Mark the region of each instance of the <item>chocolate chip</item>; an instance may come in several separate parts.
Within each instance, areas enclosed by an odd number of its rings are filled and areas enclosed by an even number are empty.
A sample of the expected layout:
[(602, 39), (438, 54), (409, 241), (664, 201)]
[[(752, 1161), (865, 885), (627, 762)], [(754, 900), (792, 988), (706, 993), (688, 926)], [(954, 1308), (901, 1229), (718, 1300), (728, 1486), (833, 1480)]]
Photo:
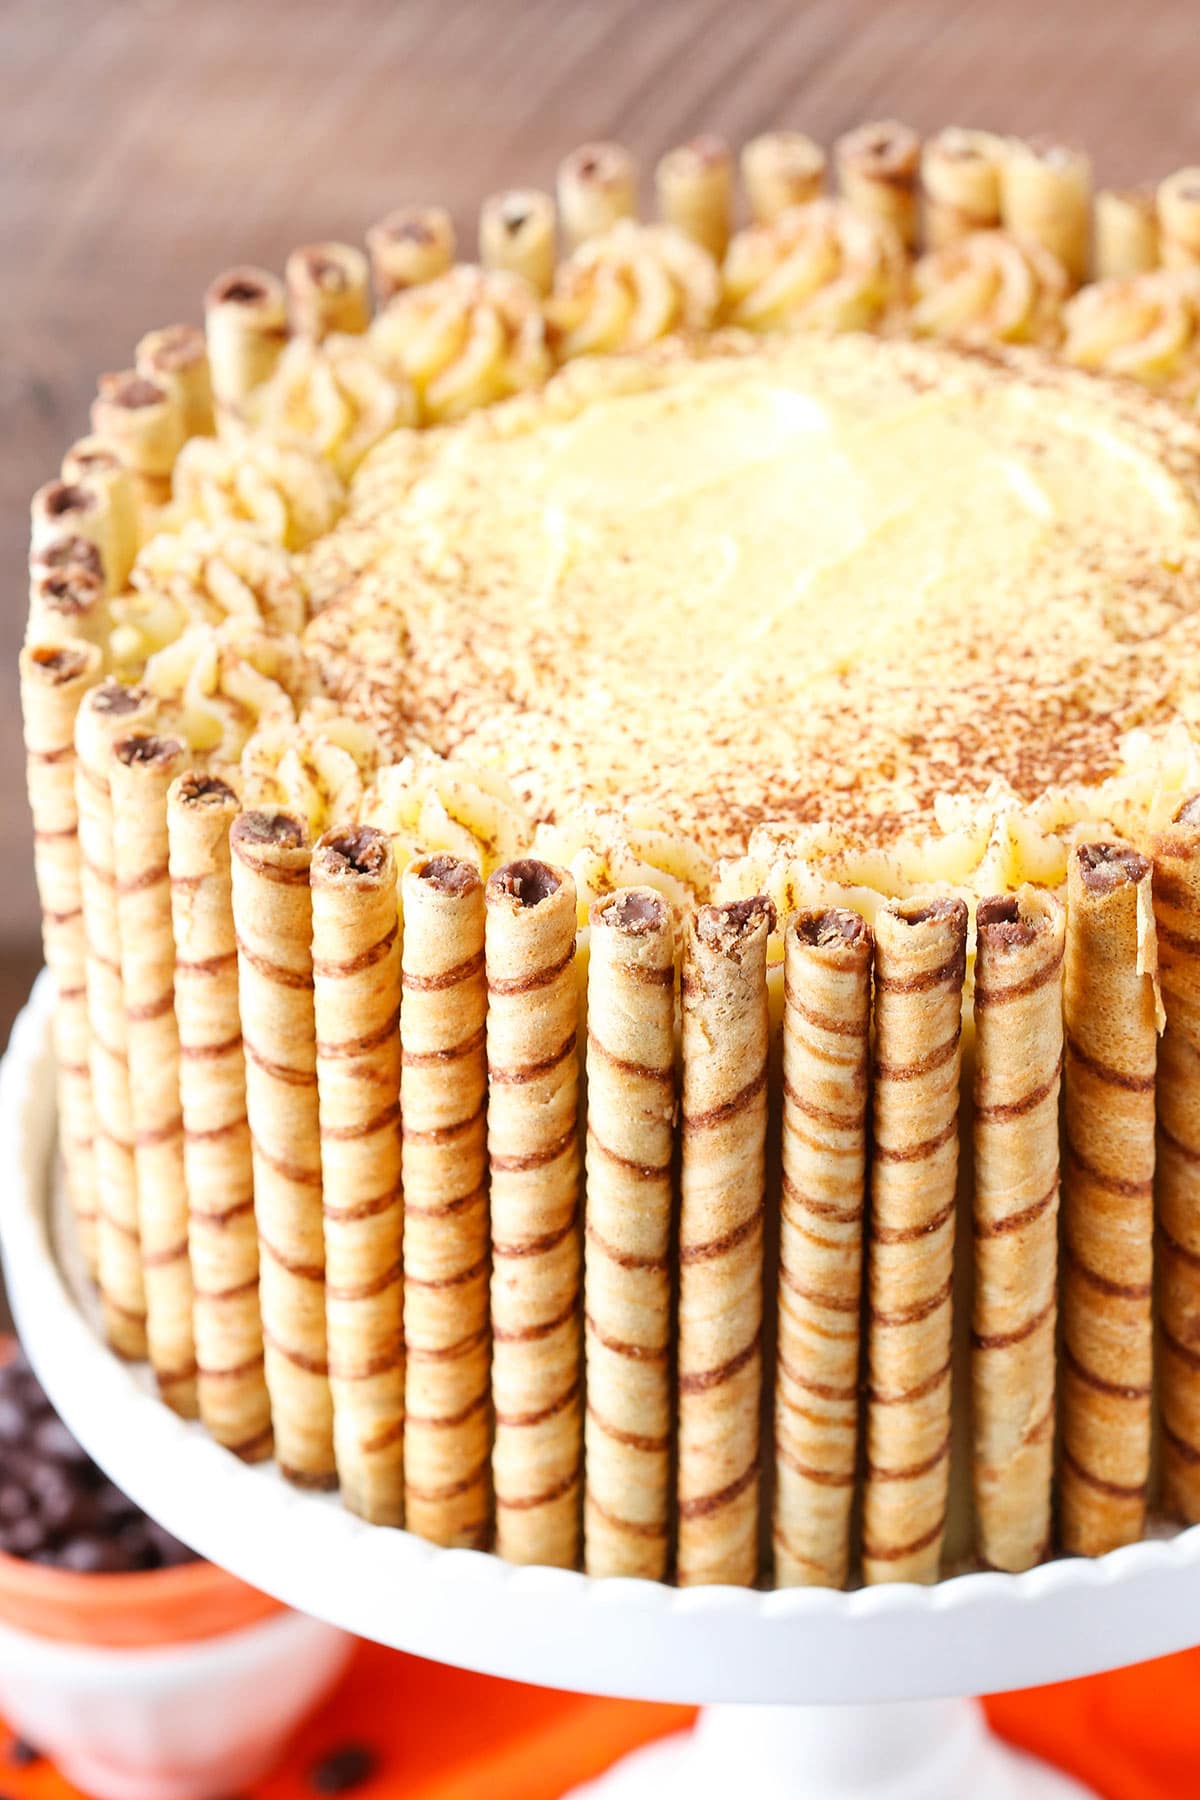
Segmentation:
[(362, 1744), (347, 1744), (330, 1752), (310, 1768), (308, 1782), (313, 1791), (322, 1795), (339, 1795), (360, 1786), (375, 1772), (377, 1761), (374, 1751)]
[(8, 1751), (7, 1760), (10, 1765), (17, 1768), (24, 1768), (32, 1766), (42, 1760), (42, 1752), (27, 1740), (17, 1736), (12, 1740)]
[(45, 1525), (31, 1513), (0, 1529), (0, 1551), (18, 1557), (27, 1557), (47, 1547), (49, 1536)]
[(2, 1395), (0, 1399), (0, 1443), (17, 1443), (24, 1437), (28, 1423), (26, 1414), (15, 1395)]
[(122, 1557), (120, 1546), (110, 1539), (94, 1534), (81, 1534), (68, 1539), (59, 1553), (58, 1562), (60, 1567), (80, 1574), (118, 1572), (128, 1569), (129, 1563)]
[(30, 1502), (28, 1494), (23, 1486), (11, 1481), (0, 1487), (0, 1526), (24, 1517), (30, 1511)]
[(31, 1434), (31, 1441), (36, 1451), (46, 1458), (74, 1467), (85, 1467), (91, 1460), (61, 1420), (53, 1415), (38, 1421)]

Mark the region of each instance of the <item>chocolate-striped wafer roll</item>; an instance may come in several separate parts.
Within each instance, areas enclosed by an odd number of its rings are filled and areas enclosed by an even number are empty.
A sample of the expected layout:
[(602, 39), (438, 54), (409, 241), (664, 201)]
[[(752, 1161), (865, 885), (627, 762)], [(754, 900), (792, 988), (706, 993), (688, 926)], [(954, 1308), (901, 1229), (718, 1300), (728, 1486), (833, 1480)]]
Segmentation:
[(31, 502), (31, 569), (44, 563), (51, 550), (65, 540), (84, 540), (97, 547), (108, 594), (123, 588), (138, 547), (136, 500), (130, 476), (121, 468), (111, 482), (88, 476), (51, 481), (37, 490)]
[(28, 794), (33, 823), (35, 874), (40, 905), (44, 956), (56, 984), (54, 1031), (59, 1140), (79, 1244), (90, 1274), (96, 1273), (96, 1206), (93, 1182), (93, 1121), (87, 1008), (86, 947), (82, 907), (74, 742), (76, 717), (83, 698), (100, 681), (102, 658), (97, 646), (59, 638), (25, 646), (20, 655), (20, 682)]
[(259, 1254), (259, 1292), (267, 1384), (277, 1460), (286, 1477), (300, 1486), (324, 1488), (336, 1485), (331, 1402), (326, 1352), (325, 1269), (312, 960), (311, 848), (303, 822), (287, 812), (251, 811), (239, 815), (230, 832), (233, 914), (237, 940), (239, 986)]
[(667, 1566), (671, 1427), (670, 1348), (671, 1281), (669, 1260), (673, 1207), (675, 952), (672, 912), (653, 888), (631, 886), (602, 897), (592, 906), (588, 993), (585, 1285), (586, 1420), (585, 1566), (589, 1574), (663, 1579)]
[(913, 899), (887, 903), (876, 916), (872, 1204), (869, 1256), (867, 1467), (863, 1521), (863, 1571), (866, 1582), (936, 1579), (945, 1525), (950, 1449), (952, 1287), (957, 1173), (962, 990), (965, 970), (967, 911), (961, 899)]
[(723, 257), (731, 235), (734, 175), (731, 148), (720, 138), (704, 134), (666, 153), (659, 162), (654, 175), (659, 216), (706, 249), (718, 262)]
[(1093, 227), (1093, 263), (1095, 280), (1127, 278), (1157, 267), (1159, 262), (1159, 232), (1154, 191), (1149, 189), (1109, 190), (1098, 191), (1095, 200)]
[(637, 217), (637, 167), (629, 151), (617, 142), (601, 141), (584, 144), (569, 154), (560, 164), (557, 175), (558, 210), (566, 245), (569, 251), (589, 238), (608, 231), (619, 219)]
[(1001, 173), (1004, 154), (1004, 141), (991, 133), (950, 126), (926, 141), (922, 151), (920, 175), (923, 198), (923, 221), (926, 246), (935, 250), (972, 233), (997, 228), (1001, 218)]
[(1092, 182), (1090, 161), (1084, 153), (1052, 141), (1011, 140), (1006, 147), (1002, 167), (1002, 217), (1005, 228), (1017, 237), (1039, 243), (1062, 262), (1074, 286), (1087, 279), (1090, 256)]
[(487, 982), (488, 1152), (491, 1182), (493, 1376), (496, 1549), (510, 1561), (573, 1567), (579, 1557), (582, 1448), (577, 1024), (576, 891), (570, 873), (537, 860), (520, 860), (496, 869), (486, 885), (485, 949)]
[(179, 1074), (199, 1413), (212, 1438), (247, 1461), (269, 1455), (272, 1442), (258, 1297), (258, 1248), (239, 1003), (236, 941), (233, 922), (229, 834), (240, 809), (234, 789), (214, 775), (192, 771), (177, 777), (167, 795), (167, 821), (175, 963), (175, 1009), (179, 1038)]
[(161, 506), (170, 496), (172, 470), (185, 440), (182, 411), (165, 387), (132, 369), (101, 375), (91, 409), (92, 432), (117, 454), (130, 471), (139, 501), (146, 507)]
[(128, 1067), (126, 1014), (121, 971), (110, 776), (112, 745), (121, 737), (153, 720), (155, 703), (145, 691), (108, 680), (84, 694), (75, 720), (75, 767), (81, 895), (86, 944), (88, 1059), (94, 1109), (93, 1165), (96, 1213), (97, 1276), (107, 1340), (118, 1353), (133, 1360), (146, 1354), (146, 1313), (138, 1224), (138, 1204)]
[(116, 740), (110, 768), (116, 901), (127, 1034), (128, 1063), (148, 1352), (163, 1400), (184, 1417), (196, 1416), (197, 1400), (179, 1074), (179, 1043), (174, 1006), (174, 942), (171, 918), (167, 828), (167, 790), (184, 765), (186, 753), (182, 742), (142, 727)]
[(908, 249), (916, 244), (918, 221), (917, 191), (921, 156), (921, 140), (911, 128), (892, 119), (862, 125), (838, 138), (834, 152), (839, 192), (855, 212), (890, 223)]
[(838, 910), (800, 912), (786, 933), (783, 1045), (783, 1169), (775, 1406), (775, 1464), (774, 1551), (776, 1584), (844, 1586), (849, 1573), (851, 1509), (856, 1475), (862, 1250), (865, 1198), (872, 933), (857, 912)]
[(556, 208), (550, 196), (537, 190), (512, 190), (491, 196), (483, 202), (479, 224), (479, 260), (486, 267), (504, 269), (522, 276), (540, 294), (547, 295), (553, 284), (556, 255)]
[(758, 1541), (763, 1237), (768, 1037), (766, 950), (776, 913), (769, 899), (760, 897), (703, 907), (687, 924), (682, 979), (682, 1147), (678, 1348), (678, 1580), (682, 1585), (754, 1583), (758, 1566)]
[(406, 1376), (405, 1506), (408, 1529), (440, 1544), (484, 1548), (491, 1531), (491, 1450), (488, 1199), (486, 1177), (486, 984), (484, 962), (485, 892), (477, 869), (470, 863), (444, 854), (413, 860), (403, 872), (402, 1009), (401, 1013)]
[(163, 389), (179, 414), (185, 439), (192, 436), (211, 434), (214, 428), (212, 381), (204, 332), (192, 324), (176, 324), (146, 333), (135, 348), (135, 366), (138, 374), (152, 381)]
[(1153, 1225), (1156, 1034), (1150, 861), (1124, 844), (1103, 842), (1078, 845), (1069, 857), (1064, 1005), (1066, 1044), (1061, 1406), (1060, 1535), (1066, 1552), (1095, 1555), (1139, 1538), (1144, 1528), (1151, 1428)]
[(26, 642), (72, 638), (104, 647), (111, 624), (105, 581), (100, 571), (100, 558), (95, 546), (83, 539), (71, 538), (46, 546), (44, 556), (50, 560), (32, 563)]
[(1062, 906), (1053, 895), (1027, 886), (1016, 893), (979, 901), (975, 971), (974, 1292), (972, 1329), (973, 1483), (980, 1556), (992, 1567), (1018, 1573), (1040, 1561), (1050, 1546), (1053, 1453), (1059, 1180), (1059, 1094), (1063, 1051), (1062, 984), (1065, 920)]
[(796, 131), (772, 131), (755, 137), (743, 146), (740, 158), (741, 178), (752, 217), (758, 223), (768, 223), (789, 207), (819, 198), (824, 188), (826, 159), (823, 149), (807, 136)]
[(284, 275), (292, 329), (296, 334), (320, 341), (332, 333), (360, 333), (365, 331), (371, 316), (369, 263), (365, 254), (355, 246), (329, 241), (295, 248), (287, 258)]
[(311, 873), (314, 989), (324, 1211), (326, 1326), (336, 1465), (343, 1498), (350, 1509), (373, 1523), (399, 1525), (403, 1518), (404, 1375), (400, 1134), (400, 970), (395, 863), (388, 835), (366, 825), (345, 825), (326, 831), (314, 848)]
[(140, 546), (141, 538), (137, 495), (131, 474), (116, 452), (92, 433), (72, 443), (63, 457), (59, 472), (63, 483), (80, 487), (97, 496), (102, 520), (101, 534), (95, 540), (101, 555), (103, 570), (110, 593), (122, 590), (127, 582), (130, 568)]
[(453, 223), (448, 212), (440, 206), (398, 208), (368, 229), (366, 238), (377, 302), (381, 307), (399, 291), (433, 280), (453, 267), (456, 254), (456, 241)]
[(1160, 237), (1161, 261), (1166, 268), (1188, 268), (1200, 264), (1200, 167), (1188, 167), (1176, 171), (1159, 183), (1156, 194), (1156, 206)]
[(270, 377), (288, 338), (286, 294), (282, 282), (271, 272), (248, 266), (225, 271), (212, 282), (205, 295), (205, 330), (214, 403), (218, 424), (240, 418), (250, 393)]
[(1163, 1504), (1170, 1514), (1188, 1523), (1200, 1522), (1200, 799), (1192, 798), (1179, 809), (1171, 825), (1154, 839), (1153, 894), (1162, 995), (1167, 1025), (1159, 1047), (1157, 1091), (1157, 1273), (1160, 1353), (1158, 1370), (1161, 1411)]

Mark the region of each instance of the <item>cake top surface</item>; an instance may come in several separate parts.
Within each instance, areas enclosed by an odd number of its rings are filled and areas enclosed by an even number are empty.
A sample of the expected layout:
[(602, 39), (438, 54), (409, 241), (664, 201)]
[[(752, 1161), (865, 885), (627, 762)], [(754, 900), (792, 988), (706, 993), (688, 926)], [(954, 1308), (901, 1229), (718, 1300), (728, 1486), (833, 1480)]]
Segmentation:
[(851, 841), (882, 842), (919, 822), (938, 793), (984, 795), (998, 779), (1022, 799), (1110, 775), (1129, 729), (1192, 716), (1200, 638), (1200, 431), (1169, 403), (1024, 352), (978, 353), (852, 336), (746, 341), (733, 337), (568, 368), (543, 391), (439, 431), (394, 433), (357, 476), (343, 523), (309, 552), (309, 575), (323, 607), (308, 635), (333, 690), (401, 752), (417, 741), (506, 775), (540, 818), (560, 821), (584, 802), (653, 810), (717, 855), (738, 852), (757, 823), (829, 821)]

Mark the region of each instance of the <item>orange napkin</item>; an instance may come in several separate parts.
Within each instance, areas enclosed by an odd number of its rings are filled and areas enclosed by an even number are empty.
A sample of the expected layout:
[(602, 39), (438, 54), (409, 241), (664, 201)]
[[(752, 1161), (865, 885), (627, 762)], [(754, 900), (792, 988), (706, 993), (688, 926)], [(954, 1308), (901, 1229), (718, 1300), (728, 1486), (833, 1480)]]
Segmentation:
[[(258, 1788), (252, 1800), (316, 1800), (309, 1773), (322, 1758), (347, 1745), (364, 1746), (374, 1757), (374, 1772), (350, 1793), (354, 1800), (558, 1800), (570, 1787), (600, 1773), (621, 1755), (659, 1736), (691, 1724), (693, 1709), (582, 1698), (467, 1674), (363, 1643), (340, 1687), (302, 1731), (279, 1770)], [(1200, 1649), (1117, 1673), (989, 1699), (985, 1704), (993, 1727), (1008, 1739), (1076, 1776), (1106, 1800), (1184, 1800), (1200, 1790)], [(11, 1800), (67, 1800), (74, 1792), (46, 1762), (20, 1768), (9, 1763), (0, 1738), (0, 1794)]]

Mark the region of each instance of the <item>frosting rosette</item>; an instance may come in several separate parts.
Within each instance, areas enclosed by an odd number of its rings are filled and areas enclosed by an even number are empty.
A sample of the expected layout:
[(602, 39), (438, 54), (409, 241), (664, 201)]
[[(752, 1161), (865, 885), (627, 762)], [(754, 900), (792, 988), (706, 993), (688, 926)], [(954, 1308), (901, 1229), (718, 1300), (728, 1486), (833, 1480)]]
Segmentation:
[(544, 382), (550, 366), (540, 300), (528, 282), (511, 272), (461, 264), (437, 279), (398, 293), (376, 319), (368, 335), (372, 352), (382, 369), (395, 380), (406, 380), (416, 390), (422, 421), (450, 421)]
[(194, 518), (176, 532), (159, 532), (142, 547), (130, 572), (130, 590), (115, 598), (111, 607), (113, 627), (108, 646), (114, 667), (123, 672), (138, 673), (148, 657), (176, 640), (191, 624), (219, 625), (230, 619), (277, 634), (296, 636), (303, 629), (308, 609), (305, 589), (289, 552), (250, 526), (234, 523), (212, 525)]
[(485, 877), (495, 868), (528, 848), (533, 836), (533, 822), (509, 783), (496, 772), (446, 759), (431, 750), (420, 749), (379, 771), (364, 798), (359, 819), (388, 833), (392, 839), (399, 873), (420, 854), (450, 853), (474, 864)]
[(173, 512), (178, 523), (197, 518), (211, 525), (234, 521), (251, 524), (287, 550), (298, 550), (332, 529), (343, 508), (343, 486), (332, 468), (313, 450), (297, 443), (281, 443), (263, 431), (235, 431), (225, 438), (193, 438), (186, 443), (175, 462), (173, 478)]
[(240, 760), (242, 801), (246, 808), (282, 808), (305, 819), (314, 840), (330, 827), (353, 821), (359, 815), (367, 785), (381, 762), (381, 746), (372, 728), (340, 712), (332, 700), (319, 695), (305, 705), (297, 722), (272, 717), (247, 741)]
[(268, 724), (291, 724), (299, 707), (316, 693), (316, 670), (297, 641), (270, 635), (235, 621), (219, 626), (193, 625), (173, 643), (154, 654), (148, 661), (141, 681), (146, 689), (166, 704), (173, 729), (180, 731), (191, 749), (219, 768), (237, 763), (250, 736)]
[(568, 824), (539, 824), (533, 842), (533, 853), (547, 861), (570, 870), (576, 886), (581, 927), (587, 924), (594, 901), (617, 888), (651, 886), (662, 894), (678, 917), (707, 898), (711, 865), (700, 846), (681, 832), (664, 814), (649, 805), (618, 810), (581, 806)]
[(909, 327), (919, 335), (945, 338), (969, 344), (996, 342), (1055, 344), (1060, 336), (1062, 308), (1070, 287), (1067, 272), (1055, 256), (1040, 246), (997, 229), (969, 233), (919, 258), (913, 271)]
[(1158, 270), (1122, 279), (1106, 280), (1083, 289), (1064, 307), (1065, 339), (1062, 352), (1067, 360), (1085, 368), (1129, 376), (1148, 383), (1175, 388), (1190, 396), (1200, 390), (1200, 271)]
[(394, 428), (417, 423), (417, 399), (411, 383), (398, 369), (384, 370), (364, 346), (363, 336), (336, 332), (319, 341), (307, 336), (291, 340), (270, 378), (251, 398), (252, 417), (269, 435), (283, 441), (298, 441), (330, 464), (342, 480), (348, 481), (368, 451)]
[(607, 232), (587, 240), (559, 267), (545, 309), (550, 345), (559, 359), (639, 349), (680, 329), (706, 330), (714, 321), (720, 301), (720, 278), (716, 262), (706, 250), (673, 226), (640, 224), (622, 219)]
[(907, 261), (900, 236), (886, 220), (859, 214), (841, 200), (823, 199), (788, 208), (769, 222), (752, 225), (734, 236), (723, 265), (724, 311), (727, 322), (753, 330), (792, 329), (856, 330), (874, 326), (903, 298)]

